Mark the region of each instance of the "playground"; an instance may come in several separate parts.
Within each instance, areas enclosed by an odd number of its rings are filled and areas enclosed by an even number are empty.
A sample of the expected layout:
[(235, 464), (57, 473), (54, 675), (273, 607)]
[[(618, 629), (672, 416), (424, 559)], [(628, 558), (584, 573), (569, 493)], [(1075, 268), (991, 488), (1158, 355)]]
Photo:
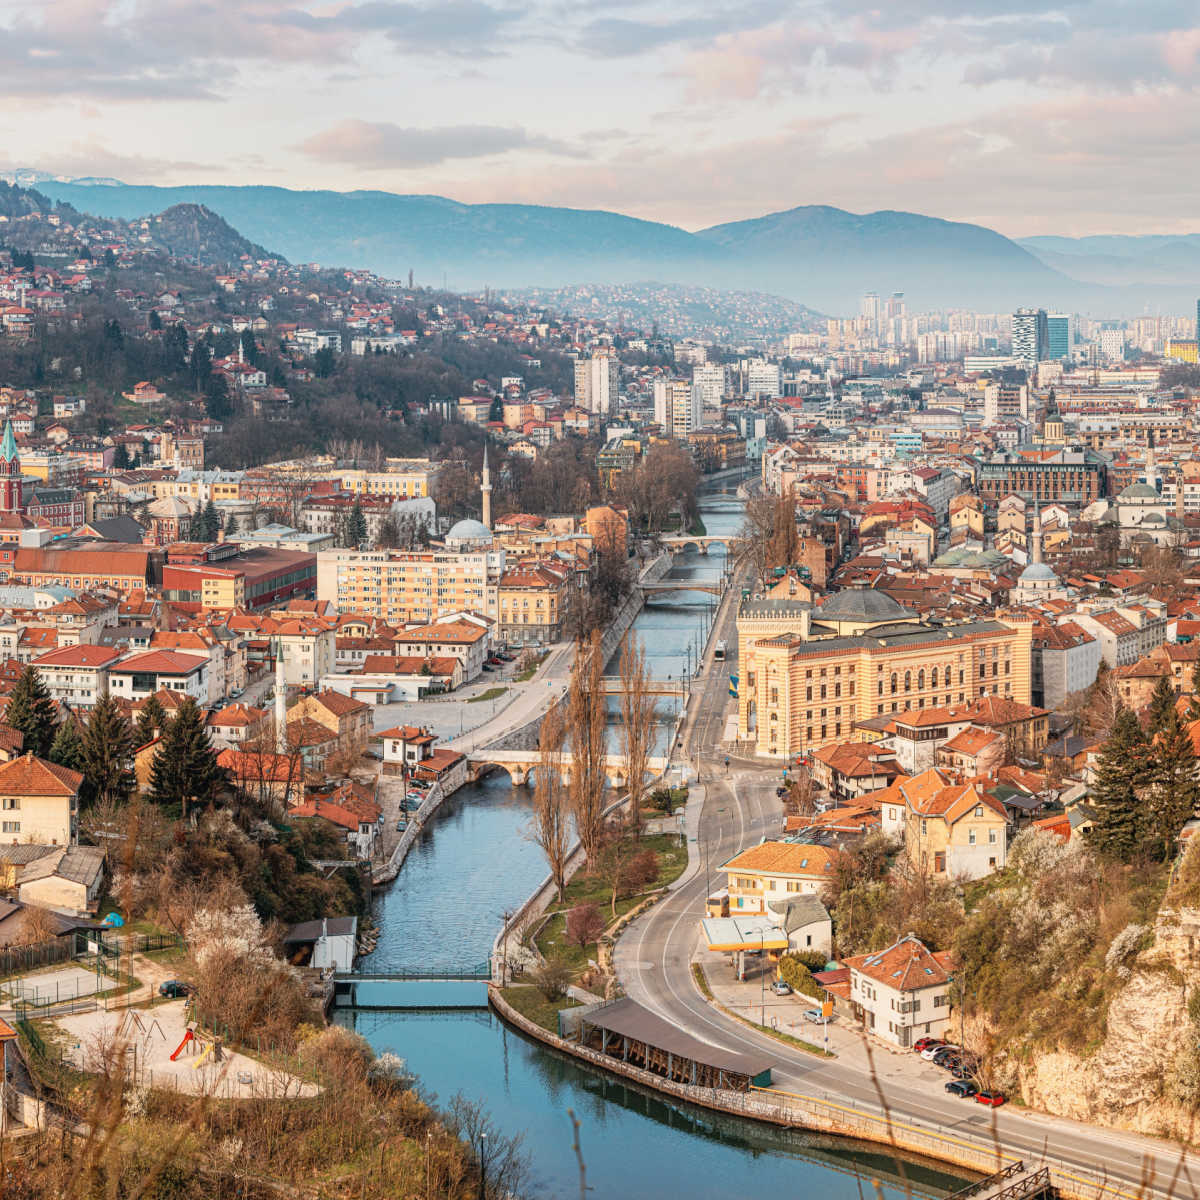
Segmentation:
[(67, 1036), (64, 1051), (64, 1060), (82, 1071), (96, 1071), (115, 1050), (125, 1053), (127, 1075), (135, 1086), (169, 1089), (184, 1093), (229, 1098), (245, 1097), (294, 1098), (316, 1094), (316, 1087), (283, 1070), (231, 1050), (188, 1020), (188, 1002), (180, 1000), (144, 1008), (128, 1008), (116, 1011), (97, 1011), (62, 1017), (54, 1022)]

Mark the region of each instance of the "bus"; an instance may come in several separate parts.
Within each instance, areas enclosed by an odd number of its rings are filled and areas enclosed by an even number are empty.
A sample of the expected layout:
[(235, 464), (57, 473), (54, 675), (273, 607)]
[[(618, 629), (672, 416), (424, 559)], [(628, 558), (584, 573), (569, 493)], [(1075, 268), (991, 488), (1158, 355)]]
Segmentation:
[(719, 662), (725, 661), (726, 657), (726, 642), (720, 639), (716, 644), (714, 650), (714, 661)]

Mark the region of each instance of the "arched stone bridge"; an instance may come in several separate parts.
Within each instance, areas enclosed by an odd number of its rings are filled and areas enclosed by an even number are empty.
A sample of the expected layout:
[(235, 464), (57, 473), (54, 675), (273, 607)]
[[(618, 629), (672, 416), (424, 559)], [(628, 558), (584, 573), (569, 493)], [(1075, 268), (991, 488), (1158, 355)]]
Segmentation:
[[(541, 756), (538, 751), (502, 750), (489, 750), (485, 748), (467, 754), (471, 780), (475, 781), (491, 769), (501, 769), (508, 773), (514, 786), (522, 786), (528, 782), (530, 773), (540, 766)], [(628, 782), (628, 768), (624, 755), (608, 754), (605, 763), (605, 770), (610, 786), (617, 790)], [(660, 775), (668, 767), (668, 758), (661, 756), (654, 756), (647, 759), (647, 773), (653, 775)], [(568, 782), (572, 759), (570, 751), (564, 751), (562, 755), (563, 783)]]
[(709, 548), (714, 545), (719, 545), (728, 552), (731, 548), (734, 538), (728, 536), (702, 535), (695, 536), (681, 535), (662, 536), (657, 540), (663, 548), (673, 553), (681, 552), (689, 547), (697, 548), (702, 555), (707, 555)]

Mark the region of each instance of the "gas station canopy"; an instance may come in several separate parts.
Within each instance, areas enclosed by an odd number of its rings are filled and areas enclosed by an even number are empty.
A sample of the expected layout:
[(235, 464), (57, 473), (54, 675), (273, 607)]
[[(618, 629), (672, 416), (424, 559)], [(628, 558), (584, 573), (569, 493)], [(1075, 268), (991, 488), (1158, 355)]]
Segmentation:
[(702, 919), (701, 924), (707, 948), (714, 952), (744, 952), (756, 950), (787, 950), (789, 946), (788, 934), (769, 915), (746, 915), (745, 916), (713, 917)]

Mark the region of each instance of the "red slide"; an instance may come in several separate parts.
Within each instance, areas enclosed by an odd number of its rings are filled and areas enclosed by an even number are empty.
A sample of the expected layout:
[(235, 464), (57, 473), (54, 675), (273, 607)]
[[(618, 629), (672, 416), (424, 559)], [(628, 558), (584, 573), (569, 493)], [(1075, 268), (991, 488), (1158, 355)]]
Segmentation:
[(191, 1041), (193, 1041), (195, 1036), (192, 1030), (188, 1029), (182, 1040), (177, 1048), (170, 1056), (170, 1061), (175, 1061), (186, 1045)]

